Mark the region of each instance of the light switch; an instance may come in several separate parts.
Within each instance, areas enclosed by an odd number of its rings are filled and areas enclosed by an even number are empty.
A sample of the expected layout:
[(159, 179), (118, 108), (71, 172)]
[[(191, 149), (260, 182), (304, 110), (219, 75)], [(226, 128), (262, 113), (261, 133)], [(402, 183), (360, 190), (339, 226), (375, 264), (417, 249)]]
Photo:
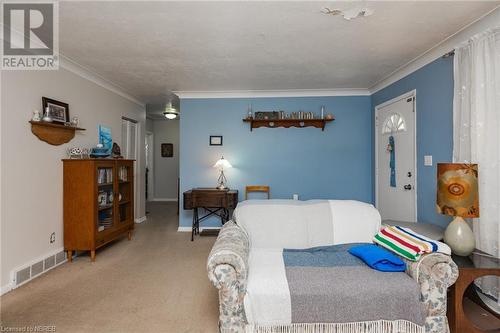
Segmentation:
[(298, 200), (299, 199), (299, 195), (297, 194), (293, 194), (293, 200)]
[(424, 166), (431, 166), (433, 165), (432, 156), (433, 155), (425, 155), (424, 158)]

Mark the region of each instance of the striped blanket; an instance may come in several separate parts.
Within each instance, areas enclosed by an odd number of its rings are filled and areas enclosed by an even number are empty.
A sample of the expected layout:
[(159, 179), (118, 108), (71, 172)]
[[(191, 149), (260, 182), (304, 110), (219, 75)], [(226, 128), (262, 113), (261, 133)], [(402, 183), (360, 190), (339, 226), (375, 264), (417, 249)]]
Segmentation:
[(423, 254), (435, 252), (440, 252), (451, 256), (451, 250), (447, 245), (438, 241), (432, 240), (424, 236), (419, 234), (408, 228), (404, 228), (399, 226), (388, 226), (381, 229), (374, 237), (374, 242), (389, 250), (394, 252), (403, 257), (413, 261), (418, 261)]

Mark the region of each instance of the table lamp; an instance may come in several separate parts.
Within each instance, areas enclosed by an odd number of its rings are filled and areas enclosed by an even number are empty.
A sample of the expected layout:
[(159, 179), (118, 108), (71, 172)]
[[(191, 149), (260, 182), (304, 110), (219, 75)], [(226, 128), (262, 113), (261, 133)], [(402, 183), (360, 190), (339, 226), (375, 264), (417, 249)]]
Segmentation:
[(227, 180), (224, 174), (224, 169), (231, 168), (232, 168), (232, 166), (223, 156), (212, 166), (215, 168), (219, 168), (220, 172), (220, 175), (219, 175), (217, 188), (221, 190), (227, 189), (226, 185), (227, 181)]
[(477, 164), (443, 163), (438, 163), (437, 168), (437, 199), (436, 206), (438, 213), (454, 216), (454, 220), (449, 224), (445, 231), (444, 238), (445, 243), (448, 244), (454, 253), (461, 256), (466, 256), (472, 253), (475, 247), (475, 238), (473, 232), (467, 223), (463, 218), (479, 218), (478, 170)]

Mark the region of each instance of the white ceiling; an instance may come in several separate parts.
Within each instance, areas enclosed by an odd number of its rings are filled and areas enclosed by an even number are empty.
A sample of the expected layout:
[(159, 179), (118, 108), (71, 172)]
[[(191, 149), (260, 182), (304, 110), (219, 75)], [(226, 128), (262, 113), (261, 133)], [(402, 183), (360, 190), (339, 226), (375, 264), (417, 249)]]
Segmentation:
[(345, 9), (352, 7), (354, 3), (342, 2), (71, 2), (60, 2), (60, 49), (61, 53), (118, 85), (145, 103), (164, 103), (172, 91), (202, 91), (367, 88), (390, 75), (398, 68), (426, 51), (499, 5), (500, 1), (438, 2), (368, 2), (368, 6), (376, 11), (372, 16), (348, 21), (339, 16), (330, 16), (320, 13), (324, 7)]

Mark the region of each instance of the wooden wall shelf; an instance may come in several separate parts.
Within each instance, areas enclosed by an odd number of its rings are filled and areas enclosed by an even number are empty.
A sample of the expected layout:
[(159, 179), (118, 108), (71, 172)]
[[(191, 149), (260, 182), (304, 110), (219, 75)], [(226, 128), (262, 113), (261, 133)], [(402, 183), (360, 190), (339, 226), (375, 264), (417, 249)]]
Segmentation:
[(335, 119), (283, 119), (271, 120), (243, 119), (244, 122), (250, 123), (250, 128), (251, 132), (254, 128), (265, 127), (272, 128), (283, 127), (287, 128), (294, 127), (302, 128), (303, 127), (312, 127), (321, 128), (323, 132), (327, 122), (333, 121)]
[(62, 124), (55, 123), (41, 122), (30, 121), (32, 133), (36, 136), (41, 140), (46, 142), (52, 145), (60, 145), (68, 142), (74, 138), (76, 131), (81, 131), (86, 130), (78, 127), (66, 126)]

